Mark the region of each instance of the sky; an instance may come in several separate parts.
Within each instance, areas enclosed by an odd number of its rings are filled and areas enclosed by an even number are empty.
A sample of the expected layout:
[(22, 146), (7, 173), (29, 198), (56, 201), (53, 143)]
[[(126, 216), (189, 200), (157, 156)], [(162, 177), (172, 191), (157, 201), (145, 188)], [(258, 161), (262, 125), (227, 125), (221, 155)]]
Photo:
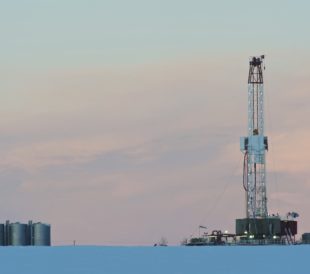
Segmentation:
[(244, 193), (242, 187), (242, 154), (239, 150), (239, 137), (247, 134), (247, 80), (249, 56), (266, 54), (265, 82), (266, 134), (269, 138), (270, 147), (267, 157), (267, 189), (269, 212), (284, 215), (290, 211), (299, 212), (299, 233), (310, 231), (310, 179), (310, 164), (308, 156), (310, 150), (309, 103), (310, 70), (309, 1), (219, 1), (197, 0), (185, 1), (167, 0), (163, 1), (47, 0), (0, 1), (0, 187), (0, 221), (42, 221), (52, 224), (52, 240), (55, 245), (86, 244), (125, 245), (151, 245), (165, 237), (170, 244), (178, 244), (185, 238), (198, 234), (198, 225), (205, 225), (209, 230), (218, 229), (234, 231), (234, 220), (245, 215)]

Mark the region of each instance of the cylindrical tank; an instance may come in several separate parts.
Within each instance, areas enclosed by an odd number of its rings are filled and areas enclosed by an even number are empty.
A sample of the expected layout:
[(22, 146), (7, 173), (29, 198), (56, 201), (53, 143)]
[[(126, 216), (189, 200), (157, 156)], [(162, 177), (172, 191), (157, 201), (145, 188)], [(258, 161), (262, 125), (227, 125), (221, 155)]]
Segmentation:
[(38, 222), (40, 223), (36, 223), (32, 224), (32, 245), (37, 246), (50, 246), (51, 244), (51, 230), (50, 225), (42, 223)]
[(27, 245), (27, 226), (26, 224), (22, 224), (17, 222), (18, 223), (13, 223), (9, 224), (9, 243), (7, 244), (14, 246), (23, 246)]
[(4, 246), (5, 244), (5, 228), (4, 224), (0, 224), (0, 246)]

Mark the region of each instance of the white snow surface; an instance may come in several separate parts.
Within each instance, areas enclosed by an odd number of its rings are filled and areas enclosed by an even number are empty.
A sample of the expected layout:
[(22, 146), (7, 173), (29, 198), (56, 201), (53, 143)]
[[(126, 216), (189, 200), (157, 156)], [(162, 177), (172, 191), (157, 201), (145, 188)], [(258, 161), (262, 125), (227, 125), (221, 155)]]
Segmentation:
[(72, 273), (77, 274), (93, 274), (97, 273), (118, 274), (128, 273), (139, 274), (176, 274), (189, 273), (193, 274), (208, 273), (214, 274), (219, 273), (234, 273), (241, 274), (245, 273), (249, 274), (264, 273), (280, 274), (291, 273), (310, 273), (309, 265), (310, 257), (310, 245), (299, 245), (295, 246), (242, 246), (188, 247), (104, 247), (98, 246), (52, 247), (0, 247), (0, 273), (7, 274), (15, 273), (66, 274)]

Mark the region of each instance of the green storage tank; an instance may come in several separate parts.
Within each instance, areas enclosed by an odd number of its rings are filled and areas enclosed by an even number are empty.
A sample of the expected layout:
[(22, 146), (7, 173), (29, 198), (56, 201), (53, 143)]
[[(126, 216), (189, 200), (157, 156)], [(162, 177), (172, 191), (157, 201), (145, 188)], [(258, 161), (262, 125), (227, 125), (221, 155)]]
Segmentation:
[(27, 227), (29, 227), (25, 224), (23, 224), (16, 222), (18, 223), (13, 223), (9, 224), (9, 230), (8, 228), (9, 236), (9, 241), (8, 245), (17, 246), (24, 246), (28, 244), (27, 237)]
[(37, 246), (50, 246), (51, 244), (51, 230), (50, 225), (42, 223), (38, 222), (40, 223), (36, 223), (32, 224), (32, 245)]

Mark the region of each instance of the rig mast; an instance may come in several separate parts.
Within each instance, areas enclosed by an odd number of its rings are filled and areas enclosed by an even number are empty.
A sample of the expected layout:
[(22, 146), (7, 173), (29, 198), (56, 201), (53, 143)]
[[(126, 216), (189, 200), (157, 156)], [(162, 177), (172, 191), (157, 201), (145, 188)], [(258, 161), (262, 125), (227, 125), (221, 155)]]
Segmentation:
[(236, 235), (240, 237), (241, 242), (257, 244), (277, 244), (282, 243), (291, 244), (295, 242), (295, 236), (297, 233), (297, 221), (293, 220), (299, 215), (294, 212), (288, 213), (286, 218), (282, 219), (279, 215), (269, 215), (267, 208), (266, 179), (266, 162), (265, 155), (268, 148), (268, 140), (264, 133), (264, 82), (263, 78), (264, 60), (264, 55), (261, 56), (251, 57), (249, 61), (248, 88), (248, 136), (240, 138), (240, 148), (244, 155), (243, 176), (243, 185), (246, 197), (246, 217), (241, 219), (236, 219)]
[(248, 88), (248, 136), (240, 138), (240, 149), (244, 154), (243, 177), (243, 184), (246, 194), (246, 218), (266, 218), (268, 215), (267, 206), (266, 183), (266, 170), (265, 151), (268, 150), (268, 140), (266, 136), (264, 136), (264, 93), (263, 70), (264, 55), (257, 57), (251, 57), (249, 63)]

